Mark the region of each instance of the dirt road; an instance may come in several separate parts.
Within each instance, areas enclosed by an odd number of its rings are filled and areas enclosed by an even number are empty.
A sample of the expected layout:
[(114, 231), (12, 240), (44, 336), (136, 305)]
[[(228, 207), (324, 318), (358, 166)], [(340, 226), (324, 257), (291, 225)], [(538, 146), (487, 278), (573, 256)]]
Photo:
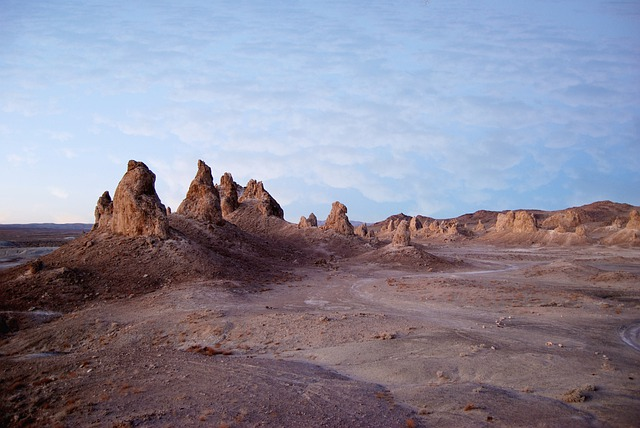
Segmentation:
[(100, 302), (5, 338), (0, 347), (4, 425), (165, 426), (190, 425), (219, 426), (634, 426), (640, 418), (640, 352), (632, 346), (637, 343), (640, 315), (640, 255), (637, 251), (602, 247), (502, 249), (487, 246), (429, 247), (435, 255), (466, 261), (453, 271), (430, 272), (424, 269), (339, 261), (315, 267), (291, 267), (293, 281), (264, 285), (259, 292), (249, 292), (240, 284), (222, 287), (215, 281), (168, 285), (155, 292), (136, 298)]

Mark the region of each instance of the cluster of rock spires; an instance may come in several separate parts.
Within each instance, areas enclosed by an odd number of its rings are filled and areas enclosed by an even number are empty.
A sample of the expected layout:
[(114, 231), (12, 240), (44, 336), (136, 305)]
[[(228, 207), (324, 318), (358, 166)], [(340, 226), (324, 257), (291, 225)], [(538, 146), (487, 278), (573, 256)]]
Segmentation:
[[(128, 162), (127, 170), (117, 187), (112, 201), (107, 190), (98, 200), (95, 212), (95, 222), (94, 229), (107, 230), (113, 233), (126, 236), (148, 236), (166, 239), (169, 233), (168, 218), (169, 210), (165, 208), (155, 190), (156, 175), (142, 162), (132, 160)], [(242, 197), (238, 198), (238, 187), (230, 173), (223, 174), (219, 187), (214, 184), (211, 168), (199, 159), (197, 172), (189, 187), (186, 197), (179, 206), (176, 213), (208, 224), (221, 226), (225, 223), (224, 217), (235, 211), (243, 201), (256, 200), (261, 213), (266, 216), (285, 217), (281, 207), (264, 188), (262, 182), (250, 181), (244, 190)]]
[[(95, 210), (95, 229), (106, 231), (125, 236), (148, 236), (165, 239), (169, 236), (168, 216), (170, 212), (162, 203), (155, 190), (156, 175), (142, 162), (130, 160), (126, 172), (117, 187), (112, 201), (108, 190), (99, 198)], [(284, 211), (275, 199), (266, 191), (262, 182), (251, 179), (244, 189), (237, 184), (230, 173), (226, 172), (221, 178), (219, 186), (214, 184), (211, 168), (199, 159), (197, 172), (189, 188), (186, 196), (175, 213), (207, 224), (221, 226), (225, 224), (225, 219), (244, 203), (255, 204), (262, 215), (284, 219)], [(333, 203), (331, 212), (321, 229), (334, 231), (344, 235), (359, 235), (365, 237), (373, 237), (364, 224), (355, 230), (348, 218), (346, 206), (337, 201)], [(307, 218), (301, 217), (299, 227), (318, 227), (317, 217), (312, 213)]]
[[(421, 216), (412, 217), (401, 214), (390, 217), (379, 226), (380, 235), (391, 237), (391, 246), (400, 247), (410, 246), (412, 236), (433, 237), (446, 240), (486, 235), (490, 231), (499, 236), (538, 234), (540, 239), (549, 241), (549, 232), (555, 232), (557, 236), (571, 235), (586, 242), (594, 242), (587, 235), (585, 224), (599, 221), (593, 211), (582, 207), (555, 212), (551, 214), (521, 210), (496, 213), (481, 211), (454, 219), (436, 220)], [(155, 190), (156, 175), (142, 162), (130, 160), (126, 172), (117, 186), (112, 200), (108, 191), (104, 192), (97, 201), (94, 228), (126, 236), (148, 236), (166, 239), (169, 235), (169, 211), (162, 203)], [(175, 213), (214, 226), (223, 226), (231, 215), (243, 205), (253, 206), (259, 215), (284, 219), (284, 211), (278, 203), (265, 189), (263, 183), (252, 179), (244, 188), (236, 183), (229, 172), (223, 174), (218, 185), (214, 183), (211, 168), (199, 159), (196, 174), (190, 185), (185, 198)], [(323, 226), (318, 227), (318, 218), (312, 213), (307, 217), (300, 217), (298, 228), (317, 228), (347, 236), (358, 236), (368, 239), (375, 237), (374, 229), (364, 224), (354, 227), (349, 220), (346, 206), (336, 200)], [(607, 228), (613, 235), (603, 238), (603, 243), (632, 242), (640, 245), (640, 214), (632, 208), (627, 221), (617, 217)], [(594, 226), (589, 226), (590, 235)], [(483, 219), (491, 223), (486, 225)]]

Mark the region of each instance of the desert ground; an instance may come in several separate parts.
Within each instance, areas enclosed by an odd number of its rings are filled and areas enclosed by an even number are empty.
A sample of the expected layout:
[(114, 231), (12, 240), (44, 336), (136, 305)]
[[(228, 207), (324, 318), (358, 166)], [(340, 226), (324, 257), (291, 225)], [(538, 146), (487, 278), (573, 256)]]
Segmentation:
[[(24, 229), (3, 232), (4, 265), (0, 272), (0, 426), (177, 427), (304, 427), (637, 427), (640, 420), (640, 219), (638, 207), (606, 201), (561, 211), (479, 212), (441, 221), (397, 215), (367, 227), (350, 225), (345, 206), (336, 201), (324, 225), (317, 225), (314, 214), (294, 225), (284, 220), (281, 206), (254, 179), (242, 188), (227, 173), (215, 187), (208, 167), (203, 161), (183, 203), (174, 214), (162, 205), (154, 190), (155, 175), (141, 162), (131, 161), (112, 201), (108, 191), (99, 198), (93, 230), (71, 233)], [(24, 247), (19, 259), (8, 253)]]
[[(429, 253), (453, 263), (445, 269), (327, 257), (310, 266), (291, 264), (289, 279), (255, 284), (247, 289), (240, 283), (205, 281), (167, 284), (149, 293), (104, 301), (95, 300), (80, 309), (64, 313), (31, 308), (20, 315), (34, 326), (4, 337), (0, 348), (3, 426), (188, 426), (636, 426), (640, 418), (640, 351), (638, 342), (640, 255), (637, 249), (596, 246), (503, 248), (486, 244), (426, 244)], [(414, 248), (382, 248), (389, 253), (412, 252)]]

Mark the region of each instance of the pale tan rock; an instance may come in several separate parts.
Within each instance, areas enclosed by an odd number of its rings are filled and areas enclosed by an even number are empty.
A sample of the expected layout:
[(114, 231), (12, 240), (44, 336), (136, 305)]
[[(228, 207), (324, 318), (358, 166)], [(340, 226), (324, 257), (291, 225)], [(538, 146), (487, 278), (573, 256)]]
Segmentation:
[(409, 228), (409, 224), (406, 220), (402, 220), (398, 225), (393, 236), (392, 245), (396, 247), (405, 247), (410, 245), (411, 237)]
[(219, 188), (218, 186), (221, 202), (222, 216), (227, 216), (239, 207), (237, 184), (230, 173), (226, 172), (221, 178)]
[(366, 224), (367, 223), (362, 223), (354, 229), (354, 231), (355, 235), (360, 236), (364, 238), (368, 238), (369, 236), (369, 230)]
[(186, 196), (178, 208), (177, 213), (208, 224), (216, 224), (220, 225), (224, 223), (220, 203), (220, 197), (218, 191), (214, 185), (211, 169), (204, 161), (198, 159), (198, 169), (195, 177), (192, 181)]
[(556, 229), (560, 226), (566, 231), (574, 228), (583, 223), (582, 217), (579, 212), (573, 209), (569, 209), (556, 213), (545, 219), (542, 223), (542, 227), (549, 229)]
[(153, 236), (164, 239), (168, 237), (168, 226), (166, 210), (155, 190), (155, 184), (156, 176), (144, 163), (130, 160), (127, 171), (116, 188), (113, 199), (113, 216), (110, 224), (112, 232), (127, 236)]
[(332, 204), (332, 208), (330, 213), (326, 220), (324, 225), (321, 229), (326, 230), (332, 229), (341, 234), (348, 235), (354, 235), (354, 229), (352, 225), (349, 221), (347, 214), (347, 207), (339, 202), (337, 201)]
[(629, 229), (640, 230), (640, 212), (639, 214), (637, 210), (632, 210), (629, 215), (629, 219), (626, 225), (626, 229)]
[(485, 226), (480, 219), (478, 222), (475, 227), (474, 230), (475, 232), (479, 232), (479, 233), (487, 231)]
[(536, 221), (533, 215), (525, 211), (510, 211), (506, 213), (499, 213), (497, 217), (496, 226), (496, 231), (501, 232), (509, 232), (520, 233), (533, 232), (537, 231)]
[(113, 216), (113, 204), (112, 200), (108, 191), (105, 191), (99, 198), (94, 212), (95, 218), (95, 223), (92, 229), (102, 229), (109, 228), (111, 220)]
[(275, 199), (265, 190), (262, 182), (251, 179), (248, 183), (242, 195), (239, 199), (240, 203), (249, 199), (258, 200), (260, 212), (265, 216), (274, 216), (283, 219), (284, 217), (284, 213), (282, 209)]

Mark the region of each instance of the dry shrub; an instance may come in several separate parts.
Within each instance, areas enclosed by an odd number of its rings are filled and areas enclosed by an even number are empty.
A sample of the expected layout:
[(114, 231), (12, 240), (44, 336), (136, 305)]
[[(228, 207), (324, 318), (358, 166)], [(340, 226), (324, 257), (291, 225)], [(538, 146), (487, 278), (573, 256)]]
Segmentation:
[(571, 390), (562, 395), (562, 400), (568, 403), (574, 403), (583, 402), (587, 400), (590, 396), (587, 392), (592, 392), (596, 390), (595, 386), (591, 384), (586, 384), (582, 386)]
[(227, 356), (233, 354), (232, 350), (219, 349), (216, 347), (213, 348), (208, 346), (193, 345), (186, 350), (189, 352), (197, 353), (208, 356), (223, 355)]

